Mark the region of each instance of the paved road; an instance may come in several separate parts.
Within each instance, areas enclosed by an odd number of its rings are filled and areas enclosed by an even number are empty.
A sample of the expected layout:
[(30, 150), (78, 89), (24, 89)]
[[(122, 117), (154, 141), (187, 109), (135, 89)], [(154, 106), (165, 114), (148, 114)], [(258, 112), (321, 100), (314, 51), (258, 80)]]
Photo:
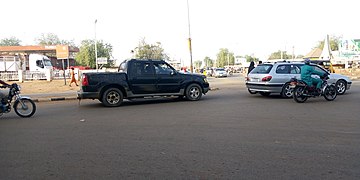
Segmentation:
[(104, 108), (98, 101), (84, 100), (79, 106), (77, 101), (43, 102), (38, 104), (38, 110), (34, 117), (29, 119), (20, 119), (13, 112), (0, 117), (0, 179), (360, 179), (360, 128), (359, 117), (360, 83), (356, 82), (350, 92), (339, 97), (333, 102), (327, 102), (324, 98), (310, 99), (304, 104), (295, 103), (292, 99), (284, 99), (277, 96), (266, 97), (248, 94), (243, 84), (243, 77), (236, 77), (216, 79), (210, 78), (211, 86), (218, 88), (208, 93), (202, 100), (195, 102), (181, 101), (173, 99), (141, 100), (125, 102), (123, 106), (115, 108)]

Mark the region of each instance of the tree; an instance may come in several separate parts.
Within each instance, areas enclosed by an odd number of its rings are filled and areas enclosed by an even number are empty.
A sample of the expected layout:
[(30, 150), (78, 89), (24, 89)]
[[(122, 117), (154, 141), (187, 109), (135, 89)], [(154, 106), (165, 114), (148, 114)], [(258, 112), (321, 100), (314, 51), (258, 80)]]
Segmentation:
[(272, 53), (269, 58), (270, 60), (273, 59), (292, 59), (292, 55), (287, 54), (287, 51), (282, 51), (278, 50), (280, 51), (274, 52)]
[[(78, 65), (87, 66), (94, 68), (96, 67), (95, 50), (95, 41), (93, 40), (83, 40), (79, 49), (80, 49), (76, 56), (76, 62)], [(107, 43), (105, 43), (101, 40), (99, 41), (97, 41), (97, 53), (98, 57), (105, 57), (109, 59), (112, 57), (112, 45)]]
[(17, 38), (12, 36), (13, 37), (7, 38), (5, 38), (0, 41), (0, 46), (20, 46), (20, 42), (22, 41)]
[(42, 45), (64, 45), (75, 46), (75, 42), (74, 44), (73, 40), (67, 41), (69, 40), (60, 40), (58, 36), (52, 33), (43, 34), (35, 40), (37, 44)]
[(232, 52), (228, 52), (230, 51), (226, 48), (221, 48), (219, 53), (217, 54), (216, 65), (218, 67), (223, 67), (227, 65), (234, 65), (235, 60), (234, 55)]
[(160, 59), (167, 60), (169, 59), (168, 55), (165, 54), (160, 42), (156, 42), (156, 44), (147, 44), (144, 37), (143, 37), (139, 43), (138, 47), (135, 48), (135, 57), (139, 59)]
[(214, 61), (208, 57), (206, 56), (203, 61), (204, 61), (206, 67), (213, 67), (214, 63)]
[[(330, 37), (329, 38), (329, 42), (331, 51), (335, 51), (339, 50), (338, 43), (339, 45), (340, 39), (343, 37), (337, 36), (332, 36)], [(318, 41), (318, 43), (316, 47), (314, 48), (318, 48), (323, 49), (325, 41), (326, 40), (321, 40), (323, 41)]]
[(202, 63), (202, 61), (200, 60), (196, 60), (198, 61), (194, 61), (194, 65), (196, 69), (199, 69), (201, 67)]
[(247, 55), (245, 55), (245, 58), (247, 62), (255, 61), (254, 62), (260, 61), (259, 60), (259, 59), (255, 57)]

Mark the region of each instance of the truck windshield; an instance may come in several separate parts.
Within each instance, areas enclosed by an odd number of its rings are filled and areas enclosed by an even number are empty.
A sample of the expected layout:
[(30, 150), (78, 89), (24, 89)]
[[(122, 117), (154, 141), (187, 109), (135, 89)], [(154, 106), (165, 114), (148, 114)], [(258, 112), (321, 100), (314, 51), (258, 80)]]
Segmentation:
[(44, 66), (52, 66), (51, 61), (49, 60), (44, 59), (43, 62), (44, 62)]

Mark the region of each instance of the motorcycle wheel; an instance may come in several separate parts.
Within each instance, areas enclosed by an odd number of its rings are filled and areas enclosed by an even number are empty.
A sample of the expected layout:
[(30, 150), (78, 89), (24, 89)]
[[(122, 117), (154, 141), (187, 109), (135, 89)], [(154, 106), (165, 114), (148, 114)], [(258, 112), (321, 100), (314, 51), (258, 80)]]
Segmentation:
[(17, 115), (21, 117), (28, 118), (26, 117), (31, 117), (36, 111), (36, 106), (34, 102), (30, 99), (20, 99), (16, 101), (15, 100), (14, 106), (14, 110)]
[(329, 101), (333, 101), (337, 96), (337, 90), (335, 86), (333, 85), (329, 85), (331, 86), (327, 86), (324, 91), (324, 98)]
[(301, 86), (297, 86), (297, 88), (296, 86), (293, 92), (293, 99), (298, 103), (302, 103), (306, 101), (307, 99), (307, 97), (303, 95), (304, 89), (306, 87)]

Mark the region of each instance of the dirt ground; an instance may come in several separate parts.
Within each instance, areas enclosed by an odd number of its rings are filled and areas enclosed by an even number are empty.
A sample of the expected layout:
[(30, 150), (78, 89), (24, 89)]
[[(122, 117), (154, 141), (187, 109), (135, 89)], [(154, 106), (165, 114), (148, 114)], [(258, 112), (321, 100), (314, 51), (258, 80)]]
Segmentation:
[[(29, 94), (48, 93), (52, 93), (70, 91), (76, 91), (80, 90), (80, 86), (77, 86), (73, 83), (71, 87), (69, 87), (69, 81), (67, 78), (66, 82), (66, 86), (64, 80), (54, 80), (49, 82), (49, 81), (42, 80), (34, 81), (27, 81), (22, 83), (20, 82), (6, 82), (9, 83), (16, 83), (20, 85), (21, 87), (21, 93), (24, 94)], [(78, 84), (80, 83), (79, 81)]]

